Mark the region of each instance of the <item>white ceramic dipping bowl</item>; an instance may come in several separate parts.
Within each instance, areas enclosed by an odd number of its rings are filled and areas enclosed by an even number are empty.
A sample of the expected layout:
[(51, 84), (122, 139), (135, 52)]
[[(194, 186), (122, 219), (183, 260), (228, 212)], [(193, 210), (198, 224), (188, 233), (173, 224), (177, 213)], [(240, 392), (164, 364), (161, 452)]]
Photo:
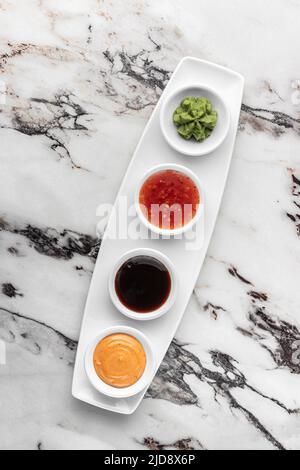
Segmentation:
[[(142, 223), (153, 232), (162, 236), (169, 237), (180, 235), (192, 229), (192, 228), (199, 220), (203, 214), (204, 210), (205, 198), (204, 189), (202, 184), (194, 172), (184, 166), (170, 163), (171, 164), (164, 164), (151, 168), (142, 178), (137, 187), (135, 195), (135, 205), (136, 211)], [(142, 209), (139, 201), (140, 199), (140, 193), (143, 186), (149, 177), (163, 170), (174, 170), (182, 173), (190, 178), (194, 183), (199, 191), (200, 199), (200, 203), (196, 215), (186, 225), (173, 229), (167, 229), (161, 228), (151, 223), (145, 215)]]
[[(168, 144), (178, 152), (190, 156), (200, 156), (212, 153), (215, 150), (223, 143), (228, 133), (230, 126), (230, 113), (226, 104), (219, 94), (214, 90), (207, 86), (199, 84), (195, 84), (189, 86), (181, 87), (167, 97), (162, 105), (160, 116), (160, 123), (162, 132)], [(204, 97), (210, 100), (218, 114), (218, 119), (217, 124), (210, 137), (200, 143), (194, 139), (186, 140), (179, 135), (173, 121), (173, 113), (180, 104), (183, 99), (188, 96), (197, 97)]]
[[(119, 311), (124, 315), (129, 318), (140, 321), (147, 321), (156, 319), (167, 313), (171, 309), (175, 302), (177, 295), (177, 277), (175, 269), (169, 258), (157, 250), (143, 248), (132, 250), (124, 254), (117, 262), (112, 269), (109, 279), (109, 290), (112, 302)], [(120, 300), (116, 292), (115, 283), (116, 276), (122, 265), (132, 258), (137, 256), (144, 256), (151, 257), (161, 262), (165, 266), (169, 273), (171, 278), (171, 290), (168, 298), (164, 304), (158, 309), (148, 313), (142, 313), (136, 312), (126, 307)]]
[[(145, 335), (136, 329), (126, 326), (113, 326), (102, 331), (89, 345), (86, 351), (85, 360), (85, 370), (90, 382), (96, 390), (105, 395), (114, 398), (127, 398), (135, 395), (142, 391), (149, 385), (156, 367), (155, 357), (152, 345)], [(116, 388), (109, 385), (102, 381), (98, 376), (95, 370), (93, 360), (95, 350), (99, 342), (106, 337), (113, 334), (117, 334), (118, 333), (122, 333), (133, 336), (135, 338), (140, 342), (144, 349), (146, 356), (146, 367), (144, 372), (140, 379), (136, 383), (129, 387), (123, 388)]]

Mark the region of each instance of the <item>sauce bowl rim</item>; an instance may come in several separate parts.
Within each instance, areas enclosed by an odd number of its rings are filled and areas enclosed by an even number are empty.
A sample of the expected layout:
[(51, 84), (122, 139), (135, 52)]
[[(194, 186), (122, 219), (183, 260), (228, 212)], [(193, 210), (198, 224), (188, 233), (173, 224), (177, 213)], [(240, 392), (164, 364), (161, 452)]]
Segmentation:
[[(151, 231), (162, 236), (172, 237), (183, 234), (192, 229), (195, 224), (199, 221), (204, 212), (205, 200), (205, 193), (203, 185), (197, 175), (191, 170), (183, 165), (172, 163), (165, 163), (163, 164), (157, 165), (149, 169), (144, 175), (137, 186), (135, 194), (135, 209), (142, 223)], [(196, 185), (199, 193), (200, 203), (196, 215), (190, 222), (183, 226), (175, 229), (164, 229), (154, 225), (146, 218), (141, 208), (140, 201), (139, 203), (141, 189), (149, 177), (160, 171), (169, 169), (180, 172), (191, 178)]]
[[(150, 341), (144, 333), (134, 328), (124, 325), (114, 325), (103, 330), (90, 342), (86, 350), (85, 357), (85, 370), (88, 378), (93, 387), (99, 392), (112, 398), (127, 398), (138, 394), (148, 386), (152, 378), (156, 365), (156, 361), (152, 343)], [(93, 360), (95, 350), (100, 341), (110, 335), (122, 333), (132, 336), (141, 343), (146, 355), (146, 367), (140, 379), (134, 384), (125, 388), (117, 388), (107, 384), (98, 376), (95, 370)]]
[[(129, 318), (140, 321), (145, 321), (154, 320), (166, 314), (173, 306), (177, 298), (178, 282), (176, 270), (174, 265), (170, 259), (164, 254), (157, 250), (149, 248), (139, 248), (128, 251), (118, 258), (111, 271), (109, 278), (109, 291), (111, 299), (116, 308), (124, 315)], [(161, 262), (167, 269), (171, 278), (171, 289), (168, 298), (162, 306), (152, 312), (146, 313), (140, 313), (129, 309), (121, 302), (116, 292), (115, 285), (115, 279), (118, 271), (124, 263), (135, 256), (149, 256)]]
[[(229, 132), (231, 121), (231, 116), (229, 108), (227, 104), (220, 94), (212, 87), (208, 86), (200, 82), (198, 83), (193, 83), (179, 87), (169, 94), (164, 100), (161, 107), (159, 121), (160, 119), (160, 125), (161, 131), (167, 143), (180, 154), (192, 157), (198, 157), (212, 154), (217, 149), (222, 145)], [(171, 118), (167, 115), (168, 107), (174, 98), (186, 90), (187, 95), (189, 89), (197, 89), (197, 90), (210, 93), (217, 99), (222, 106), (225, 116), (224, 122), (218, 123), (220, 124), (222, 131), (218, 140), (217, 138), (213, 144), (209, 137), (201, 142), (197, 142), (180, 138), (182, 140), (178, 141), (176, 134), (172, 135), (168, 132), (166, 122)]]

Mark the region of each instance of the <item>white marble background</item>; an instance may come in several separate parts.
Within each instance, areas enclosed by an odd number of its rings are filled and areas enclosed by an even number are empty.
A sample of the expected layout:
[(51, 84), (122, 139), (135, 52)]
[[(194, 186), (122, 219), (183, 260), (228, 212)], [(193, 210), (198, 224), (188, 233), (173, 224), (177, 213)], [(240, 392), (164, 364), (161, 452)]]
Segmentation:
[[(300, 101), (295, 80), (300, 79), (299, 56), (299, 26), (300, 0), (226, 0), (167, 0), (163, 2), (134, 0), (0, 0), (0, 225), (0, 337), (7, 345), (6, 365), (0, 365), (0, 449), (150, 449), (173, 448), (209, 449), (300, 449), (300, 295), (299, 284), (300, 262), (300, 168), (299, 157)], [(109, 414), (71, 399), (72, 371), (82, 315), (97, 250), (95, 208), (102, 202), (112, 202), (142, 131), (173, 69), (185, 54), (216, 62), (237, 70), (245, 76), (246, 86), (239, 133), (225, 197), (207, 259), (184, 319), (159, 373), (142, 405), (132, 417)]]

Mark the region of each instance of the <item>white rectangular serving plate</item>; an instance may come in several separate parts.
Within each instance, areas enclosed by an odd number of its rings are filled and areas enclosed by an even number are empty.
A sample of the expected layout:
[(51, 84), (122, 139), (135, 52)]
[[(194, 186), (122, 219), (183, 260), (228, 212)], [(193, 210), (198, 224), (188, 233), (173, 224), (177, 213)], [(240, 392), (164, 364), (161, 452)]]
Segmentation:
[[(75, 398), (100, 408), (123, 414), (132, 414), (137, 408), (145, 395), (146, 390), (130, 398), (118, 399), (108, 397), (95, 390), (87, 378), (84, 363), (86, 349), (95, 336), (104, 329), (117, 324), (131, 326), (144, 332), (153, 344), (158, 368), (162, 361), (181, 321), (199, 275), (211, 238), (219, 210), (231, 162), (238, 125), (244, 86), (244, 79), (240, 74), (220, 66), (194, 58), (186, 57), (179, 63), (159, 101), (144, 131), (122, 184), (116, 202), (117, 206), (120, 196), (127, 196), (131, 205), (134, 201), (134, 195), (137, 183), (148, 169), (162, 163), (177, 163), (188, 167), (198, 175), (204, 186), (205, 194), (205, 216), (202, 220), (203, 230), (203, 238), (201, 248), (196, 251), (185, 249), (185, 240), (167, 240), (159, 239), (139, 240), (123, 239), (113, 240), (108, 236), (114, 225), (114, 214), (110, 218), (96, 264), (85, 309), (75, 365), (72, 394)], [(153, 321), (138, 321), (127, 319), (116, 310), (111, 301), (108, 290), (108, 280), (111, 269), (122, 254), (132, 249), (141, 247), (157, 249), (169, 257), (177, 269), (179, 289), (176, 304), (166, 315)], [(200, 157), (189, 157), (179, 154), (168, 145), (161, 132), (159, 119), (161, 104), (170, 93), (182, 86), (187, 86), (198, 82), (214, 88), (223, 98), (230, 110), (231, 116), (230, 130), (223, 144), (212, 154)]]

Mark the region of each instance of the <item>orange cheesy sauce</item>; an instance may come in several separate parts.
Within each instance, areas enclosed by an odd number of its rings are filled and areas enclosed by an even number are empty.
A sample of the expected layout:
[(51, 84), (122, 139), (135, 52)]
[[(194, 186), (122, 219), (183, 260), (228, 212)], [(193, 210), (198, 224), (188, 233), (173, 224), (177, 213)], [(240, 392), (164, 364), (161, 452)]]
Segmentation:
[(93, 359), (95, 371), (100, 379), (107, 384), (116, 388), (123, 388), (128, 387), (134, 384), (140, 379), (144, 372), (146, 365), (146, 355), (143, 347), (137, 339), (127, 334), (120, 333), (109, 335), (100, 341), (95, 350)]

